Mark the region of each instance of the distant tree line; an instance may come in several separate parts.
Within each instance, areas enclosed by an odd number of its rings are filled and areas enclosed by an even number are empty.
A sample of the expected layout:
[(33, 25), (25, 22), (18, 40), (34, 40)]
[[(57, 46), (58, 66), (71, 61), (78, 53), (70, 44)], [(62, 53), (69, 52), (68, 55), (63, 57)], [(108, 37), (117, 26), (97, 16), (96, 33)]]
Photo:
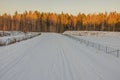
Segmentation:
[(25, 31), (42, 32), (63, 32), (67, 30), (79, 30), (96, 31), (120, 31), (120, 13), (115, 12), (105, 13), (92, 14), (88, 14), (80, 13), (76, 16), (70, 14), (64, 13), (62, 12), (61, 14), (51, 13), (41, 13), (37, 11), (31, 12), (33, 11), (25, 11), (25, 12), (21, 14), (16, 11), (14, 15), (10, 15), (6, 13), (2, 15), (0, 15), (0, 30), (7, 31), (5, 30), (10, 31)]

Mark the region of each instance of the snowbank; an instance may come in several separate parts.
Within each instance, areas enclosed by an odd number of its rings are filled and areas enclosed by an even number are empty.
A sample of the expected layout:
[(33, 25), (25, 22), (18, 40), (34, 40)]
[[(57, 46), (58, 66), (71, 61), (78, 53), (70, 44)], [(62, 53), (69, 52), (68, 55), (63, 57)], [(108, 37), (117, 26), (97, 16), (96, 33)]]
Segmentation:
[(9, 36), (11, 36), (22, 35), (26, 33), (19, 31), (0, 31), (0, 37)]
[(3, 34), (9, 34), (9, 35), (2, 37), (0, 37), (0, 46), (2, 46), (10, 44), (24, 40), (26, 40), (36, 36), (40, 35), (40, 33), (35, 33), (33, 32), (29, 33), (17, 32), (6, 32)]
[(120, 36), (120, 32), (113, 32), (99, 31), (66, 31), (62, 34), (67, 34), (79, 36)]

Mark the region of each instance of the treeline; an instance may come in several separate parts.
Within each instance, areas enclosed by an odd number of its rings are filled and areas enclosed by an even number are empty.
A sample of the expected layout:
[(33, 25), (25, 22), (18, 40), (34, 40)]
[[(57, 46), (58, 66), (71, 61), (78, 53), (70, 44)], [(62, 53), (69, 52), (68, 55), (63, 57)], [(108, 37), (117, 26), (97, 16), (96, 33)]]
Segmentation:
[(92, 31), (120, 31), (120, 13), (115, 12), (107, 13), (90, 14), (79, 13), (77, 16), (72, 15), (63, 13), (59, 14), (53, 13), (41, 13), (37, 11), (32, 12), (32, 11), (27, 12), (26, 10), (24, 13), (20, 14), (16, 11), (14, 15), (10, 15), (6, 13), (2, 15), (0, 15), (0, 30), (14, 31), (29, 31), (46, 32), (63, 32), (67, 30), (87, 30)]

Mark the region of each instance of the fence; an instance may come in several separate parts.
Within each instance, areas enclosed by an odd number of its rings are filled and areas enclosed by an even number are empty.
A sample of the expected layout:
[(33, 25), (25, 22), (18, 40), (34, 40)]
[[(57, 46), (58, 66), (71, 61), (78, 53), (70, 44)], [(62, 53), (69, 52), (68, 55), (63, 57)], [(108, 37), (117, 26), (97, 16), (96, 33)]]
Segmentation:
[(66, 36), (80, 42), (81, 43), (87, 44), (86, 45), (97, 49), (98, 50), (102, 51), (106, 53), (111, 54), (117, 57), (119, 57), (120, 50), (118, 49), (113, 48), (106, 46), (96, 43), (90, 41), (80, 38), (78, 38), (74, 36), (66, 34), (63, 34)]

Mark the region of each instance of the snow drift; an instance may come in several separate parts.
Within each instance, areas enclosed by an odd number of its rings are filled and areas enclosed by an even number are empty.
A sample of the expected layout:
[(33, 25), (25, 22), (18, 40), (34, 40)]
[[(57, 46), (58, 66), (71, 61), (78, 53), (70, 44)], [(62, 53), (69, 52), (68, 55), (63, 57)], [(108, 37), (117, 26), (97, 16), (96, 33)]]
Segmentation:
[(13, 31), (15, 32), (7, 31), (6, 32), (2, 33), (4, 32), (0, 32), (2, 36), (1, 38), (0, 36), (0, 46), (11, 44), (17, 42), (24, 40), (25, 40), (29, 39), (38, 35), (40, 35), (40, 33), (32, 32), (25, 33), (21, 32)]

